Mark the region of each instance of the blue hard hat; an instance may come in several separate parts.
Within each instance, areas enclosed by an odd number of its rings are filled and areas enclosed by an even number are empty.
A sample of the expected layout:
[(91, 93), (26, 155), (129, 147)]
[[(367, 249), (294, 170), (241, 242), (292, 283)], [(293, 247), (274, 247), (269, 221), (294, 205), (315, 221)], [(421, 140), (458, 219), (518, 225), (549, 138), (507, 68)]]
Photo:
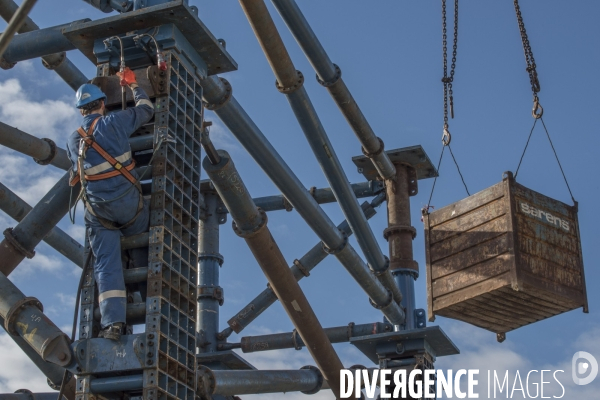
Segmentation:
[(92, 84), (86, 83), (81, 86), (78, 90), (76, 94), (76, 108), (80, 108), (90, 103), (99, 99), (103, 99), (106, 100), (106, 96), (98, 86)]

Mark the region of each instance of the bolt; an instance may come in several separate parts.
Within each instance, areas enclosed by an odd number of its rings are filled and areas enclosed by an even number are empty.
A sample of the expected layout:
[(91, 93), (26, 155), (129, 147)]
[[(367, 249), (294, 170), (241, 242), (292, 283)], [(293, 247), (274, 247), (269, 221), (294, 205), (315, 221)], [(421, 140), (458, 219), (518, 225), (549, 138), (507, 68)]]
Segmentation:
[(154, 338), (154, 334), (148, 334), (148, 338), (151, 339), (153, 339)]
[(152, 355), (152, 352), (148, 352), (147, 355), (148, 357), (152, 357), (153, 353)]
[(67, 355), (63, 352), (62, 352), (58, 354), (58, 359), (61, 361), (65, 361), (67, 359)]
[(154, 360), (151, 359), (147, 360), (147, 364), (150, 365), (154, 364), (153, 363), (153, 361)]

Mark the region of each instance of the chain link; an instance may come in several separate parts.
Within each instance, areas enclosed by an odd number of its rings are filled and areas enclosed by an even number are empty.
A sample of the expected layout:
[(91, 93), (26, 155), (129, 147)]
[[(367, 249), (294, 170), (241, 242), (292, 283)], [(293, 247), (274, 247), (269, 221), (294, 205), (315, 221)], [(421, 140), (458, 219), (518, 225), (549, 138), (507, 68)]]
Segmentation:
[(537, 119), (542, 116), (543, 110), (539, 102), (539, 99), (537, 94), (541, 89), (536, 68), (536, 65), (532, 50), (524, 24), (518, 0), (513, 0), (521, 38), (526, 62), (527, 65), (526, 70), (528, 72), (533, 98), (534, 105), (532, 112), (533, 117)]
[(454, 28), (453, 47), (450, 70), (448, 75), (447, 33), (446, 0), (442, 0), (442, 21), (443, 43), (443, 76), (442, 81), (444, 85), (444, 137), (449, 137), (448, 124), (448, 108), (450, 111), (450, 117), (454, 119), (453, 86), (453, 81), (455, 72), (457, 53), (458, 25), (458, 0), (454, 0)]

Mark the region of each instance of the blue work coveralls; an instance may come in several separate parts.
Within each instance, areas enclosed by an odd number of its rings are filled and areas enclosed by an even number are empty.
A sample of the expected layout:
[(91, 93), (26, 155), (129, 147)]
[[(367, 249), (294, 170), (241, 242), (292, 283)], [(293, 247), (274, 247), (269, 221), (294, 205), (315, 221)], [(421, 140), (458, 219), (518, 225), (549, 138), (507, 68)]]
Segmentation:
[[(145, 232), (149, 230), (149, 202), (144, 200), (144, 208), (132, 225), (120, 230), (112, 230), (105, 227), (86, 208), (85, 213), (85, 223), (92, 251), (95, 257), (94, 274), (98, 289), (102, 328), (117, 323), (125, 323), (126, 303), (126, 291), (123, 274), (120, 246), (120, 238)], [(93, 133), (95, 141), (107, 152), (125, 167), (132, 162), (130, 146), (128, 140), (131, 134), (151, 119), (154, 113), (154, 108), (147, 95), (141, 88), (137, 87), (133, 91), (136, 106), (123, 111), (117, 111), (103, 117), (99, 114), (88, 115), (84, 117), (82, 127), (86, 133), (94, 120), (100, 116)], [(100, 217), (121, 225), (126, 224), (137, 214), (141, 193), (125, 177), (120, 174), (115, 177), (93, 181), (87, 181), (86, 192), (95, 213)], [(86, 150), (84, 165), (86, 175), (89, 169), (91, 175), (115, 170), (91, 147)], [(81, 136), (76, 131), (70, 135), (67, 144), (67, 152), (76, 173)], [(145, 248), (132, 250), (130, 254), (135, 268), (147, 266), (148, 252)], [(116, 200), (104, 203), (93, 203), (99, 201)], [(137, 175), (132, 169), (131, 174), (137, 179)]]

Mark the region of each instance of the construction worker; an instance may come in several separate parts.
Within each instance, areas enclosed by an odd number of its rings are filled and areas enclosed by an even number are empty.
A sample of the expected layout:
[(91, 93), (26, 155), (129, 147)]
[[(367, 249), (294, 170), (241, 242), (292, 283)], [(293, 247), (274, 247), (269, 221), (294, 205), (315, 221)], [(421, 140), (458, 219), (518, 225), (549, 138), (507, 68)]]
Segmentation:
[[(119, 75), (122, 86), (128, 86), (133, 92), (135, 107), (107, 114), (105, 106), (106, 95), (94, 84), (83, 84), (76, 93), (76, 105), (83, 117), (82, 126), (68, 138), (67, 151), (72, 164), (72, 186), (81, 181), (82, 187), (81, 195), (85, 205), (85, 223), (92, 251), (95, 257), (94, 274), (98, 290), (102, 330), (98, 336), (113, 340), (119, 340), (126, 320), (126, 295), (119, 238), (146, 232), (149, 228), (149, 203), (143, 199), (138, 176), (133, 169), (134, 165), (128, 140), (131, 135), (153, 117), (154, 108), (146, 93), (137, 84), (135, 74), (128, 67)], [(147, 267), (148, 254), (147, 249), (133, 249), (130, 254), (134, 267)]]

